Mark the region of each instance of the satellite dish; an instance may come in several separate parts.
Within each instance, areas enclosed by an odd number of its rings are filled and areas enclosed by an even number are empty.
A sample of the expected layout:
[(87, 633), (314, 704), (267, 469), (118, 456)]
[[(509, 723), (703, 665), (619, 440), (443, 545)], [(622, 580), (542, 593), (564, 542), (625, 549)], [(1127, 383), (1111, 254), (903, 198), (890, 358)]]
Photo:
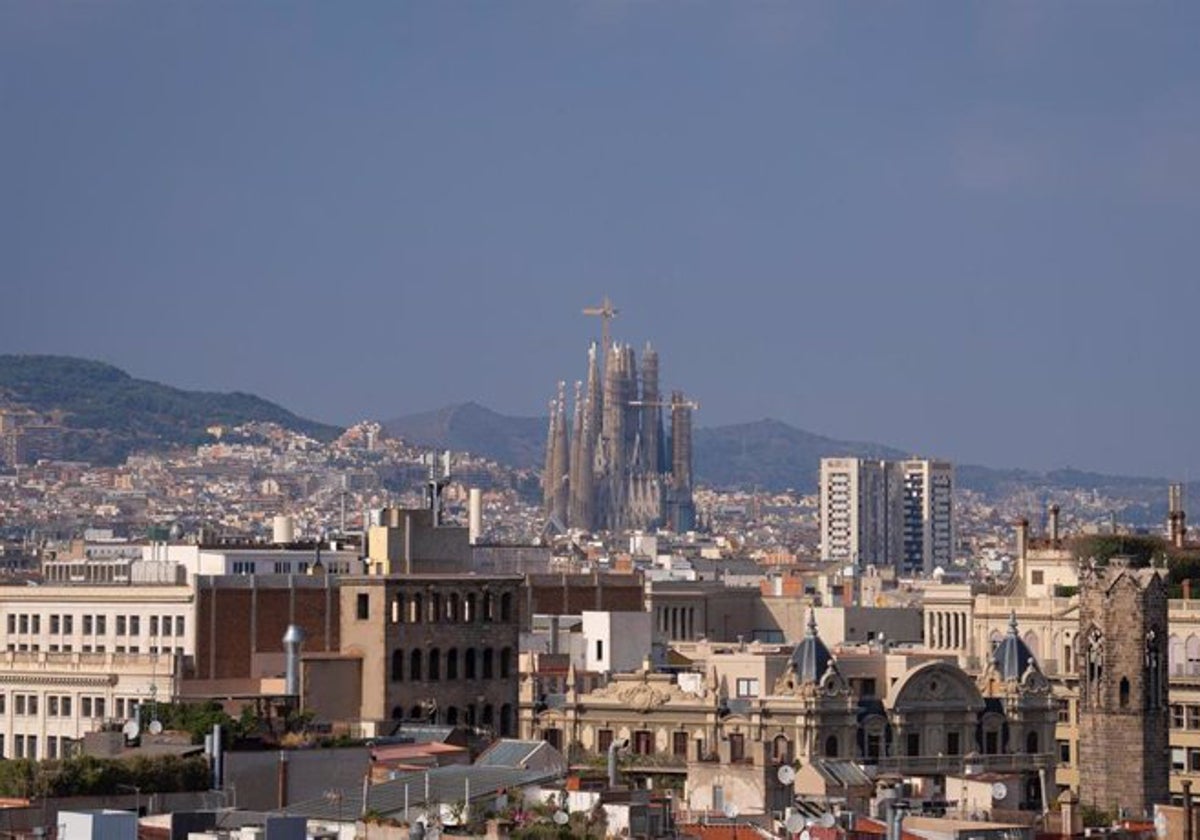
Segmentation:
[(158, 720), (156, 719), (151, 721), (148, 727), (149, 734), (158, 735), (163, 731), (163, 724)]
[(833, 814), (827, 812), (823, 813), (818, 821), (819, 825), (824, 828), (831, 828), (835, 825), (836, 820)]
[(780, 783), (784, 785), (790, 785), (795, 781), (796, 775), (795, 769), (791, 765), (785, 764), (780, 766), (777, 772), (777, 777)]
[(122, 730), (126, 739), (131, 741), (136, 739), (140, 733), (140, 725), (136, 719), (130, 719), (123, 725)]
[(569, 816), (565, 811), (559, 810), (554, 813), (552, 820), (559, 826), (566, 825), (569, 821)]
[(727, 803), (723, 809), (723, 813), (727, 818), (732, 819), (736, 818), (739, 814), (739, 810), (736, 805), (732, 803)]
[(789, 834), (795, 834), (801, 831), (804, 827), (804, 819), (799, 813), (792, 813), (787, 818), (785, 822), (785, 827)]
[(991, 790), (993, 800), (1002, 800), (1006, 798), (1008, 794), (1007, 786), (1002, 782), (999, 781), (994, 783)]

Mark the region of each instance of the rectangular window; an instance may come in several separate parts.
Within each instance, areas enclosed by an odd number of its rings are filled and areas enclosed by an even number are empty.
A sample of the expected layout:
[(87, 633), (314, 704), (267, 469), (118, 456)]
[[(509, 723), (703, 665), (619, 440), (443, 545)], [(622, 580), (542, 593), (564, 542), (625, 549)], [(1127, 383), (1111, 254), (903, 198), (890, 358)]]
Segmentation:
[(1064, 698), (1060, 698), (1055, 701), (1057, 709), (1057, 718), (1058, 722), (1066, 723), (1070, 723), (1070, 701)]
[(1173, 704), (1171, 707), (1171, 728), (1180, 729), (1184, 728), (1184, 708), (1182, 704)]
[(93, 634), (93, 616), (89, 614), (85, 614), (82, 619), (83, 634), (88, 635)]
[(1188, 751), (1188, 771), (1194, 773), (1200, 771), (1200, 749), (1190, 748)]
[(1058, 742), (1059, 760), (1060, 763), (1066, 765), (1070, 765), (1071, 761), (1071, 754), (1070, 741), (1062, 740)]
[(49, 695), (47, 705), (48, 709), (47, 714), (53, 717), (57, 717), (59, 713), (59, 696)]
[(359, 620), (369, 620), (369, 593), (358, 593), (356, 600), (356, 618)]
[(1200, 706), (1194, 705), (1189, 705), (1186, 707), (1187, 713), (1187, 728), (1191, 730), (1200, 729)]
[(29, 633), (29, 617), (25, 614), (21, 614), (19, 617), (19, 621), (20, 633), (25, 634)]
[(85, 696), (81, 698), (81, 717), (86, 718), (92, 718), (92, 698)]
[(28, 735), (26, 741), (26, 747), (27, 757), (34, 760), (38, 759), (38, 737), (35, 735)]
[(135, 636), (140, 635), (140, 616), (134, 615), (129, 617), (129, 634)]
[(0, 693), (0, 715), (6, 714), (6, 694)]
[(955, 756), (960, 755), (960, 733), (956, 731), (947, 732), (946, 741), (946, 751), (948, 755)]
[(185, 619), (183, 616), (176, 616), (175, 621), (175, 635), (181, 637), (184, 635)]
[(757, 697), (759, 693), (759, 680), (756, 678), (738, 678), (736, 682), (736, 696), (739, 698), (750, 698)]
[(1183, 748), (1171, 748), (1171, 764), (1172, 772), (1180, 773), (1184, 771), (1186, 758), (1186, 750)]
[(55, 736), (47, 736), (47, 742), (46, 759), (54, 759), (58, 758), (58, 738)]
[(73, 634), (73, 615), (64, 615), (62, 618), (63, 634)]
[(595, 657), (598, 662), (602, 662), (604, 658), (604, 643), (602, 639), (597, 639), (595, 643)]
[(14, 758), (25, 758), (25, 736), (21, 734), (14, 735)]
[(16, 715), (26, 715), (26, 696), (22, 694), (16, 694), (14, 697), (14, 710)]
[(63, 696), (60, 703), (61, 715), (65, 717), (72, 717), (72, 696)]
[(729, 742), (729, 759), (731, 763), (738, 763), (744, 761), (745, 757), (745, 739), (743, 734), (737, 733), (731, 733), (728, 738)]
[(151, 636), (157, 636), (159, 632), (159, 620), (157, 616), (151, 616), (149, 620), (149, 631)]
[(600, 729), (597, 733), (597, 752), (606, 754), (612, 745), (614, 734), (612, 729)]
[(172, 616), (163, 616), (161, 625), (162, 631), (162, 635), (167, 636), (172, 635)]
[(116, 617), (116, 635), (121, 636), (126, 635), (126, 618), (123, 614)]
[(679, 758), (686, 759), (689, 740), (687, 731), (678, 731), (673, 733), (672, 738), (672, 752), (675, 757)]
[(7, 632), (10, 634), (16, 634), (16, 614), (9, 614), (7, 617)]
[(102, 615), (97, 615), (95, 619), (96, 629), (96, 634), (101, 635), (106, 634), (106, 616)]
[(1031, 573), (1031, 585), (1044, 585), (1044, 570), (1033, 570)]
[(28, 713), (32, 716), (36, 716), (38, 713), (39, 700), (38, 695), (29, 695), (27, 703)]
[(97, 697), (94, 702), (94, 716), (98, 718), (104, 718), (105, 716), (106, 702), (104, 697)]
[(906, 734), (906, 755), (909, 757), (918, 757), (921, 755), (920, 748), (920, 734), (911, 732)]
[(40, 621), (40, 615), (36, 614), (32, 616), (32, 633), (37, 634), (41, 632)]
[(633, 752), (638, 755), (650, 755), (654, 753), (653, 734), (647, 730), (636, 730), (634, 733)]
[(50, 634), (60, 634), (60, 622), (58, 614), (50, 614)]

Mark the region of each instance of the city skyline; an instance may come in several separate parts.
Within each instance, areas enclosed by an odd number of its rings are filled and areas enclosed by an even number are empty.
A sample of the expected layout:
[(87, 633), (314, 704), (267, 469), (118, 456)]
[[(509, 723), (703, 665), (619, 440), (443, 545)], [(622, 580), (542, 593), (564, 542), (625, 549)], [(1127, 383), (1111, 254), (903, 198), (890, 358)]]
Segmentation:
[(0, 352), (65, 354), (107, 360), (137, 376), (181, 387), (257, 393), (307, 417), (346, 424), (475, 400), (508, 415), (540, 415), (548, 383), (575, 377), (580, 340), (598, 337), (598, 325), (580, 312), (608, 295), (619, 309), (613, 336), (638, 346), (649, 339), (673, 364), (663, 392), (682, 386), (702, 404), (699, 427), (772, 417), (834, 438), (875, 441), (961, 463), (1195, 478), (1200, 446), (1186, 424), (1200, 406), (1185, 342), (1200, 286), (1188, 281), (1191, 229), (1200, 201), (1200, 60), (1188, 41), (1200, 12), (1190, 7), (993, 5), (945, 11), (812, 5), (799, 7), (594, 3), (540, 4), (466, 12), (441, 5), (370, 6), (356, 17), (319, 6), (213, 8), (13, 4), (0, 9), (0, 99), (14, 129), (0, 140), (0, 170), (10, 188), (0, 207), (10, 317)]

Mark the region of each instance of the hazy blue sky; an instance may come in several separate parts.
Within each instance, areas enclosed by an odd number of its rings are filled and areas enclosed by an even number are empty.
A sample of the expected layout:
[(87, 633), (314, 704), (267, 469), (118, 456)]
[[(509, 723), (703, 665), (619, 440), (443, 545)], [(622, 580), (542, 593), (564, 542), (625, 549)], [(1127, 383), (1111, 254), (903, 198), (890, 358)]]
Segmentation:
[(586, 344), (599, 326), (579, 311), (608, 293), (620, 308), (616, 337), (661, 348), (664, 385), (682, 387), (701, 402), (700, 425), (773, 417), (828, 435), (875, 440), (960, 461), (1200, 477), (1195, 323), (1200, 309), (1200, 3), (782, 3), (724, 2), (54, 3), (14, 0), (0, 4), (0, 352), (64, 353), (108, 360), (138, 375), (186, 387), (257, 392), (318, 420), (384, 418), (472, 398), (507, 413), (539, 414), (558, 380), (582, 376)]

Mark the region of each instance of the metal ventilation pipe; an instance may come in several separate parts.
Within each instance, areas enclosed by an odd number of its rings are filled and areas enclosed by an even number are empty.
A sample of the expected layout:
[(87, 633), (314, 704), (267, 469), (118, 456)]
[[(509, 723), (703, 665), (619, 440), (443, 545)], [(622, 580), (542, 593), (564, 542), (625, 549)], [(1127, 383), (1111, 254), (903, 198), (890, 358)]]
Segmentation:
[(299, 667), (300, 649), (305, 637), (303, 630), (295, 624), (289, 625), (282, 639), (286, 653), (285, 692), (288, 696), (298, 697), (300, 692), (299, 677)]

